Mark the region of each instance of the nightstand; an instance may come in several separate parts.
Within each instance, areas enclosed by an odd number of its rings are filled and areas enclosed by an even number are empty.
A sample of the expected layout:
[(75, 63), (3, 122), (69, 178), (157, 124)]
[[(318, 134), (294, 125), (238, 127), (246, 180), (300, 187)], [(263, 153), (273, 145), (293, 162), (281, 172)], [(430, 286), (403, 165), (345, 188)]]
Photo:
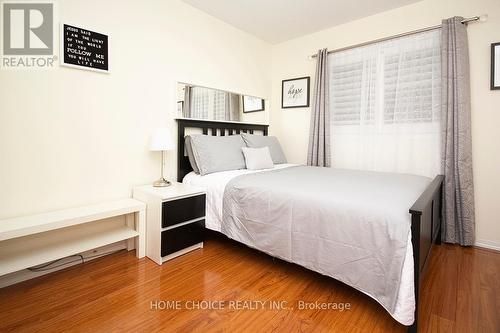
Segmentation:
[(154, 187), (150, 185), (141, 186), (133, 188), (133, 197), (147, 204), (146, 213), (146, 256), (160, 265), (166, 261), (196, 249), (203, 247), (205, 220), (205, 208), (206, 196), (203, 190), (173, 181), (170, 187)]

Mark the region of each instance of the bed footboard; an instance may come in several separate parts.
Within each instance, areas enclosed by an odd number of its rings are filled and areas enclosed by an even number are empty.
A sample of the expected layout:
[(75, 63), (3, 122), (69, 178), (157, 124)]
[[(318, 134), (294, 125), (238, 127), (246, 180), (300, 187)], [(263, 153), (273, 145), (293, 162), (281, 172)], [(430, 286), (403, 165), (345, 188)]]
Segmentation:
[(408, 332), (417, 333), (419, 302), (420, 288), (424, 270), (429, 257), (431, 248), (433, 243), (440, 244), (441, 240), (442, 194), (442, 187), (444, 179), (444, 175), (438, 175), (421, 195), (409, 210), (411, 217), (412, 247), (413, 247), (414, 267), (415, 305), (415, 321), (413, 325), (408, 327)]

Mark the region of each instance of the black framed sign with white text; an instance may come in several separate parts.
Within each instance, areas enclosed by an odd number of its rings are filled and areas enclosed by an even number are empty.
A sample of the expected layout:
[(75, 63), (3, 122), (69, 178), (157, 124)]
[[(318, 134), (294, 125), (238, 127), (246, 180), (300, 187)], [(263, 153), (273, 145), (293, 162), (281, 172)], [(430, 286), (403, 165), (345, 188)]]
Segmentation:
[(108, 42), (108, 36), (103, 34), (73, 26), (64, 23), (61, 28), (61, 49), (62, 65), (65, 66), (109, 73)]

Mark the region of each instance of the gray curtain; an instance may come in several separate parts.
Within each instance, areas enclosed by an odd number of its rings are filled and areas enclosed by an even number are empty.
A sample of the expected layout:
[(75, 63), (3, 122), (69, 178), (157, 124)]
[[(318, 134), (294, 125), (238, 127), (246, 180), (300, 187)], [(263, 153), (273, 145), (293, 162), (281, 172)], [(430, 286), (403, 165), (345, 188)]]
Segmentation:
[(239, 121), (240, 119), (240, 100), (241, 98), (239, 94), (227, 93), (226, 94), (226, 99), (225, 116), (225, 120), (234, 121)]
[(473, 245), (475, 236), (474, 197), (472, 166), (470, 88), (468, 45), (466, 26), (460, 22), (463, 17), (454, 17), (442, 21), (442, 41), (441, 52), (442, 74), (442, 126), (443, 134), (442, 147), (443, 167), (445, 179), (443, 199), (444, 231), (443, 237), (445, 242), (456, 243), (463, 245)]
[(191, 118), (191, 114), (192, 94), (192, 87), (187, 85), (185, 85), (184, 90), (184, 100), (182, 113), (184, 118)]
[(317, 57), (316, 74), (312, 104), (310, 128), (309, 141), (307, 160), (307, 165), (316, 166), (328, 167), (331, 165), (330, 146), (330, 122), (329, 99), (328, 76), (328, 52), (326, 48), (318, 51)]

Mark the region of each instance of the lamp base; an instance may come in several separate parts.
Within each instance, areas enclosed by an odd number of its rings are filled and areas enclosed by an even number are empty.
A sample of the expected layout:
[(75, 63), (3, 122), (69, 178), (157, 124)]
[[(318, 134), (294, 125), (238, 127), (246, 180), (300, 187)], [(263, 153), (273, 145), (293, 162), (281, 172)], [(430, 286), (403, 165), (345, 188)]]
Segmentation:
[(171, 182), (163, 178), (160, 178), (160, 179), (154, 182), (153, 185), (155, 187), (167, 187), (171, 185)]

